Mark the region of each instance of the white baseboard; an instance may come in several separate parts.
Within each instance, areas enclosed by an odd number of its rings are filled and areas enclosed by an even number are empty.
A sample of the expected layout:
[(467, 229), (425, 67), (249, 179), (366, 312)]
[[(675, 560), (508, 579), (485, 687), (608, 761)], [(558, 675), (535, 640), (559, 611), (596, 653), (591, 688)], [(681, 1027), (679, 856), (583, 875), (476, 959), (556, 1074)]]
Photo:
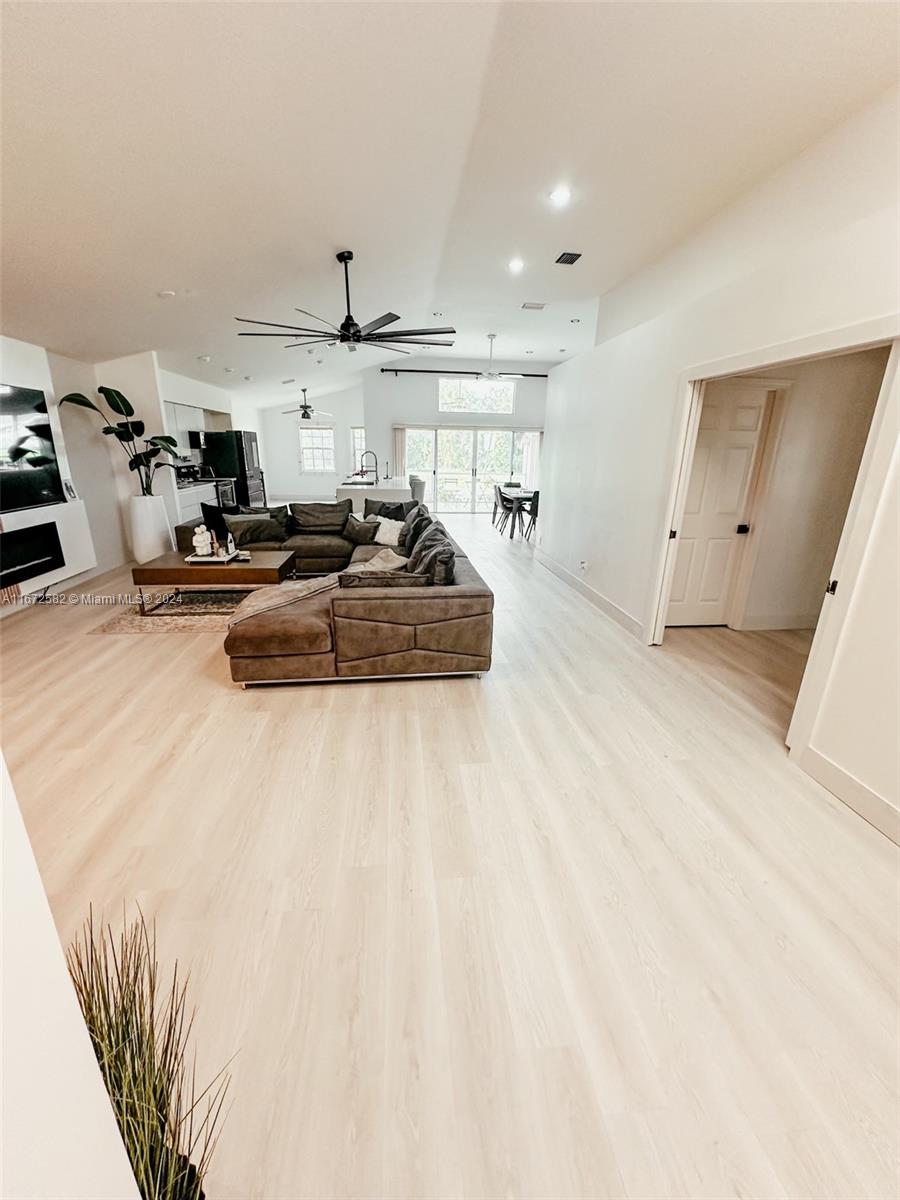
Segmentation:
[(635, 618), (560, 564), (536, 546), (534, 558), (559, 578), (577, 591), (614, 621), (638, 639), (643, 639), (643, 625)]
[(739, 624), (734, 622), (730, 627), (738, 630), (745, 631), (783, 630), (794, 629), (815, 629), (819, 616), (819, 612), (814, 613), (761, 615), (744, 617)]
[(818, 751), (808, 746), (798, 751), (791, 751), (790, 758), (803, 770), (845, 804), (891, 840), (900, 846), (900, 810)]

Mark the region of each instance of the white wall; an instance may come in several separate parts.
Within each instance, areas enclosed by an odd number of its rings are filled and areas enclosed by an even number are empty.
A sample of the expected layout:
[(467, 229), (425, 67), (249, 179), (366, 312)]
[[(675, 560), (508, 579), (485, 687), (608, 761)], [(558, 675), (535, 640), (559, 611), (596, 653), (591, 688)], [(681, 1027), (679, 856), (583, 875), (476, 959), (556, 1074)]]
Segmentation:
[(749, 629), (813, 628), (816, 623), (842, 530), (889, 353), (889, 346), (853, 354), (836, 356), (778, 369), (778, 378), (795, 380), (785, 393), (783, 420), (766, 492), (754, 516), (754, 535), (757, 549), (745, 611), (739, 627)]
[[(687, 381), (696, 365), (735, 357), (734, 369), (743, 369), (761, 348), (794, 343), (797, 354), (782, 353), (783, 361), (809, 352), (807, 345), (829, 340), (830, 332), (879, 318), (893, 327), (900, 305), (898, 291), (897, 96), (896, 91), (832, 133), (649, 270), (601, 299), (601, 342), (593, 350), (551, 370), (542, 469), (541, 556), (566, 578), (576, 581), (637, 633), (649, 627), (655, 600), (657, 570), (666, 527), (670, 486), (684, 408)], [(852, 344), (835, 333), (833, 349)]]
[[(516, 381), (515, 412), (510, 416), (486, 414), (438, 413), (438, 375), (384, 375), (378, 367), (363, 372), (363, 387), (367, 447), (378, 455), (380, 470), (384, 473), (384, 465), (387, 461), (393, 474), (393, 426), (398, 425), (453, 425), (471, 428), (517, 428), (540, 429), (544, 428), (547, 387), (547, 379), (522, 379)], [(487, 360), (424, 358), (405, 359), (397, 368), (455, 371), (487, 369)], [(545, 363), (497, 361), (494, 369), (540, 373), (549, 370)]]
[(157, 372), (159, 392), (163, 403), (180, 404), (222, 413), (232, 414), (232, 395), (226, 389), (163, 369), (158, 367)]
[[(111, 454), (111, 440), (100, 433), (100, 418), (74, 406), (66, 405), (58, 409), (74, 485), (78, 495), (85, 503), (97, 561), (94, 573), (109, 571), (127, 562), (130, 557), (125, 535), (124, 516), (117, 489)], [(54, 390), (57, 399), (70, 392), (80, 392), (99, 404), (103, 403), (96, 392), (96, 375), (92, 365), (49, 352), (47, 357)]]
[(299, 468), (299, 413), (284, 414), (283, 409), (296, 407), (300, 402), (294, 394), (276, 407), (260, 409), (260, 443), (263, 449), (266, 492), (269, 500), (334, 499), (337, 487), (352, 470), (350, 428), (364, 424), (363, 396), (362, 387), (355, 387), (309, 399), (316, 411), (319, 407), (333, 415), (327, 417), (315, 415), (309, 425), (332, 425), (335, 430), (335, 472), (326, 474), (302, 473)]
[[(113, 360), (97, 363), (95, 369), (98, 385), (112, 387), (122, 392), (134, 408), (135, 417), (145, 422), (145, 435), (149, 437), (164, 433), (166, 427), (163, 409), (156, 352), (147, 351)], [(164, 497), (170, 525), (177, 523), (179, 511), (176, 494), (174, 470), (162, 469), (155, 474), (154, 492)], [(117, 485), (121, 503), (126, 506), (130, 497), (140, 493), (135, 474), (129, 471), (126, 456), (122, 454), (113, 456)]]
[(2, 756), (0, 756), (0, 791), (2, 795), (2, 1013), (2, 1168), (3, 1196), (19, 1200), (138, 1200), (138, 1192), (68, 972), (38, 869)]

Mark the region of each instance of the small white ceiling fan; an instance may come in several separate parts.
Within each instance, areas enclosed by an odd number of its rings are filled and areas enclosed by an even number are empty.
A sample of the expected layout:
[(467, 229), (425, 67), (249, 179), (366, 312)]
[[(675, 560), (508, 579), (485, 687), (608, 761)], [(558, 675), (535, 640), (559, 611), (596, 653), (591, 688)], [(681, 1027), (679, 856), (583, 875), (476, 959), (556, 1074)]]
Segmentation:
[(307, 388), (302, 388), (303, 400), (301, 404), (297, 407), (283, 411), (283, 415), (287, 415), (296, 412), (300, 412), (300, 419), (311, 420), (314, 415), (322, 417), (332, 417), (333, 414), (319, 410), (315, 410), (311, 404), (307, 401)]
[(503, 372), (498, 372), (493, 370), (493, 359), (494, 341), (497, 337), (496, 333), (490, 333), (487, 335), (490, 344), (489, 365), (487, 371), (477, 373), (477, 378), (481, 379), (494, 381), (504, 379), (520, 379), (525, 376), (517, 373)]

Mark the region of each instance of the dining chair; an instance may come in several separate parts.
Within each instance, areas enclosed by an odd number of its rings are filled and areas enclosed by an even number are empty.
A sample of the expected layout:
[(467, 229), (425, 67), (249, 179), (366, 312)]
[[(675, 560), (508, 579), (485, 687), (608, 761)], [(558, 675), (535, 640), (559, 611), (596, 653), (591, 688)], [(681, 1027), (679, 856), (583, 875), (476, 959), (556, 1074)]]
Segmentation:
[(499, 508), (500, 518), (496, 528), (502, 533), (514, 513), (515, 507), (513, 501), (504, 496), (499, 485), (495, 485), (495, 515)]
[(521, 508), (529, 518), (528, 524), (524, 532), (525, 540), (529, 539), (535, 527), (538, 518), (540, 490), (535, 490), (530, 500), (522, 503)]

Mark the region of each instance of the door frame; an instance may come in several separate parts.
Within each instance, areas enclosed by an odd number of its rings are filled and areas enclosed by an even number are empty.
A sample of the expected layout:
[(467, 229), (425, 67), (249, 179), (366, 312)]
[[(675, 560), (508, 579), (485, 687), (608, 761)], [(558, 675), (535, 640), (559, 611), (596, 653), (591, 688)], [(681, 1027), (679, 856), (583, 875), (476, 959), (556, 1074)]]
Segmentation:
[[(644, 623), (644, 643), (658, 646), (663, 640), (678, 538), (677, 533), (683, 512), (705, 383), (744, 372), (776, 372), (778, 367), (810, 360), (842, 355), (894, 342), (900, 337), (900, 313), (784, 343), (779, 343), (744, 353), (702, 363), (682, 371), (677, 388), (677, 420), (665, 518), (659, 534), (659, 556), (649, 614)], [(868, 459), (868, 440), (857, 480), (858, 487)], [(874, 416), (868, 439), (874, 435)]]

